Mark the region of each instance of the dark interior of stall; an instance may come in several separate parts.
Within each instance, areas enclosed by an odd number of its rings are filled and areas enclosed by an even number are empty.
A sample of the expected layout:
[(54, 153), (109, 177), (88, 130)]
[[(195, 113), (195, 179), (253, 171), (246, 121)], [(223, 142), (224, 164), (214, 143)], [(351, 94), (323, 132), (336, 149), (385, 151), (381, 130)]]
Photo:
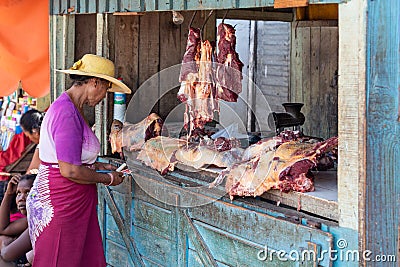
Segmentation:
[[(184, 19), (182, 24), (174, 24), (171, 12), (149, 12), (132, 15), (118, 15), (108, 14), (107, 49), (110, 57), (116, 64), (116, 75), (124, 81), (132, 90), (132, 94), (126, 96), (126, 120), (138, 120), (141, 112), (155, 112), (163, 119), (182, 127), (181, 109), (177, 108), (180, 103), (176, 96), (179, 89), (178, 77), (168, 73), (159, 75), (165, 70), (181, 63), (186, 47), (189, 26), (203, 28), (202, 38), (216, 42), (216, 26), (223, 20), (235, 25), (236, 29), (241, 34), (236, 43), (243, 48), (239, 53), (240, 57), (246, 59), (243, 72), (256, 86), (258, 91), (266, 98), (269, 105), (258, 110), (264, 119), (265, 128), (254, 121), (254, 114), (248, 114), (245, 106), (238, 107), (237, 113), (245, 122), (247, 132), (261, 138), (275, 135), (277, 131), (285, 129), (301, 129), (305, 135), (326, 139), (338, 134), (338, 7), (335, 3), (323, 5), (313, 5), (303, 8), (278, 9), (268, 8), (207, 11), (180, 11)], [(337, 222), (339, 214), (337, 204), (337, 176), (335, 168), (328, 171), (316, 173), (314, 192), (304, 193), (295, 192), (283, 193), (278, 190), (271, 190), (256, 199)], [(87, 53), (96, 53), (96, 14), (76, 15), (75, 52), (75, 60)], [(287, 112), (283, 103), (302, 103), (300, 120), (292, 117), (285, 121)], [(113, 118), (113, 94), (109, 92), (108, 99), (107, 129), (110, 129)], [(133, 105), (129, 105), (136, 91), (145, 85), (147, 89)], [(91, 124), (94, 124), (94, 109), (87, 108), (85, 112)], [(216, 173), (211, 170), (204, 170), (205, 177), (215, 177)], [(221, 111), (220, 119), (230, 123), (229, 116)], [(274, 120), (276, 128), (268, 127), (268, 117)], [(164, 94), (161, 83), (170, 86)], [(250, 89), (248, 85), (244, 91), (247, 95)], [(229, 106), (234, 110), (236, 103)], [(299, 198), (302, 203), (299, 208)], [(184, 169), (179, 171), (185, 174)], [(171, 179), (176, 179), (172, 174)]]

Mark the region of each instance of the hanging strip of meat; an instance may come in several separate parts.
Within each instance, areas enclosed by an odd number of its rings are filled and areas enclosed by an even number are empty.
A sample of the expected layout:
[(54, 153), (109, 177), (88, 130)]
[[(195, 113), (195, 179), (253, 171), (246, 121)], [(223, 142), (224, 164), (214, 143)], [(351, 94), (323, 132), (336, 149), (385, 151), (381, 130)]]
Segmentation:
[[(195, 80), (198, 73), (198, 63), (200, 59), (200, 46), (201, 42), (200, 33), (200, 29), (194, 28), (191, 27), (189, 30), (187, 44), (185, 53), (183, 57), (180, 76), (179, 78), (179, 82), (184, 82), (188, 80)], [(195, 77), (189, 77), (194, 75)], [(179, 99), (179, 93), (178, 96)]]
[(231, 25), (222, 23), (218, 27), (218, 45), (219, 51), (217, 59), (217, 66), (214, 66), (213, 59), (213, 52), (214, 48), (208, 40), (201, 42), (201, 33), (199, 29), (189, 28), (187, 47), (183, 58), (180, 76), (181, 87), (178, 93), (178, 99), (186, 104), (186, 108), (184, 116), (184, 126), (188, 133), (188, 137), (192, 134), (194, 129), (203, 129), (205, 124), (213, 119), (215, 111), (219, 112), (218, 100), (220, 99), (231, 102), (236, 102), (238, 97), (242, 90), (242, 72), (243, 64), (239, 59), (238, 53), (235, 51), (236, 47), (236, 42), (235, 29)]
[(236, 51), (236, 40), (235, 31), (234, 27), (228, 24), (222, 23), (218, 27), (218, 49), (217, 62), (219, 63), (216, 70), (217, 95), (217, 99), (221, 99), (230, 102), (236, 102), (238, 97), (242, 90), (242, 69), (244, 64), (240, 61), (238, 53)]
[[(200, 42), (200, 49), (197, 48), (197, 32), (192, 27), (189, 31), (187, 50), (184, 57), (180, 75), (181, 85), (178, 95), (180, 101), (184, 102), (186, 106), (184, 117), (184, 125), (188, 132), (189, 137), (194, 129), (198, 128), (202, 129), (207, 122), (212, 121), (214, 113), (214, 111), (219, 111), (219, 105), (215, 98), (215, 91), (214, 74), (212, 66), (212, 58), (213, 48), (209, 41)], [(200, 57), (198, 60), (198, 51), (200, 51)], [(193, 59), (192, 63), (187, 60)]]

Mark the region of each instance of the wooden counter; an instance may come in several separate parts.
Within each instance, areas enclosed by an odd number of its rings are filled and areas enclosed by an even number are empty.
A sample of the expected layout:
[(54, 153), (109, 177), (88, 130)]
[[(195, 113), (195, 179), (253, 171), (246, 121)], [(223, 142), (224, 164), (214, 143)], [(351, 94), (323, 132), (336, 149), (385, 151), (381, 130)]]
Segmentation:
[(319, 261), (314, 259), (293, 261), (263, 259), (264, 252), (271, 256), (272, 251), (283, 251), (287, 260), (291, 250), (299, 252), (306, 250), (314, 251), (317, 255), (322, 250), (333, 249), (334, 237), (328, 230), (338, 227), (336, 223), (309, 215), (295, 209), (279, 207), (260, 198), (239, 198), (232, 201), (225, 196), (225, 189), (221, 186), (209, 189), (208, 185), (214, 178), (205, 171), (191, 173), (187, 171), (177, 170), (164, 176), (134, 160), (127, 159), (127, 163), (132, 173), (132, 177), (125, 180), (123, 184), (113, 187), (99, 186), (99, 218), (103, 234), (107, 263), (112, 266), (260, 266), (318, 266), (331, 266), (331, 260), (327, 257)]

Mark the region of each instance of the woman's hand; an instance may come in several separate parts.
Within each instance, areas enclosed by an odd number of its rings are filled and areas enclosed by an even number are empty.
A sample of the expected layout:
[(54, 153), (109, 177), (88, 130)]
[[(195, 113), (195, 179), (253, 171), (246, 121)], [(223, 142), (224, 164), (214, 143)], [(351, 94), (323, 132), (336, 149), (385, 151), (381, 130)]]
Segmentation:
[(117, 169), (117, 167), (113, 165), (108, 163), (96, 162), (92, 165), (94, 168), (94, 170), (109, 170), (113, 171)]
[(125, 177), (124, 173), (120, 172), (112, 172), (107, 174), (113, 177), (112, 178), (109, 184), (106, 184), (110, 186), (115, 186), (121, 184), (123, 181)]
[(6, 194), (12, 195), (16, 193), (17, 187), (18, 184), (21, 176), (22, 175), (19, 174), (12, 176), (9, 182), (8, 183), (6, 191)]

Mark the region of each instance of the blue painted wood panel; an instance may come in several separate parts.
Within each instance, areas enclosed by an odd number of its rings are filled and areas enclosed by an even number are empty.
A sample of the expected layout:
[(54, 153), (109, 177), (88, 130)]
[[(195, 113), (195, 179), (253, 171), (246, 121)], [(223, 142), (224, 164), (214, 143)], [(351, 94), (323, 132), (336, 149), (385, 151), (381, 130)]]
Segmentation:
[(147, 203), (140, 200), (135, 200), (137, 201), (133, 201), (132, 208), (132, 218), (134, 227), (140, 227), (157, 234), (167, 239), (172, 239), (174, 227), (172, 223), (173, 218), (170, 210), (164, 209), (150, 203)]
[(132, 234), (132, 236), (135, 241), (139, 251), (142, 257), (162, 266), (176, 266), (176, 252), (175, 254), (176, 249), (175, 240), (169, 240), (161, 237), (155, 232), (151, 232), (146, 230), (139, 227), (134, 227)]
[(106, 239), (106, 246), (105, 253), (108, 265), (114, 266), (117, 267), (126, 267), (133, 266), (132, 262), (129, 258), (128, 253), (125, 247), (118, 244), (110, 239)]
[[(132, 190), (125, 190), (125, 194), (117, 190), (110, 191), (110, 197), (106, 198), (107, 193), (102, 186), (100, 190), (100, 203), (106, 202), (99, 214), (105, 214), (102, 227), (106, 229), (105, 242), (107, 261), (111, 266), (119, 266), (114, 264), (133, 264), (139, 266), (256, 266), (315, 266), (315, 262), (311, 259), (296, 261), (287, 261), (277, 260), (277, 256), (264, 259), (258, 252), (268, 250), (270, 256), (272, 250), (286, 252), (287, 259), (305, 251), (315, 251), (316, 255), (331, 249), (338, 249), (337, 240), (344, 239), (349, 243), (346, 249), (357, 250), (357, 233), (323, 221), (321, 230), (306, 225), (310, 218), (303, 218), (294, 222), (283, 213), (269, 210), (265, 207), (256, 208), (254, 202), (247, 203), (238, 199), (233, 202), (226, 200), (217, 200), (220, 196), (205, 205), (195, 205), (189, 208), (184, 208), (169, 204), (171, 199), (177, 200), (179, 205), (179, 199), (192, 199), (194, 203), (203, 203), (202, 199), (209, 199), (214, 192), (210, 191), (205, 195), (200, 192), (193, 192), (189, 188), (179, 186), (187, 183), (194, 178), (185, 179), (185, 175), (180, 175), (181, 183), (175, 183), (158, 177), (148, 168), (137, 164), (137, 168), (133, 168), (134, 178), (128, 180)], [(358, 266), (357, 262), (333, 262), (327, 257), (318, 262), (319, 266)], [(121, 212), (124, 208), (131, 207), (131, 216), (126, 217), (121, 225)], [(136, 178), (151, 186), (144, 188), (133, 182)], [(131, 248), (127, 247), (126, 235), (132, 243)]]
[[(366, 230), (365, 247), (373, 252), (373, 255), (395, 255), (399, 257), (400, 184), (399, 180), (400, 168), (400, 124), (399, 120), (400, 60), (399, 44), (400, 34), (400, 1), (396, 0), (376, 1), (368, 0), (367, 52), (367, 115), (367, 163), (365, 203), (365, 224)], [(399, 263), (391, 262), (384, 266), (395, 266)]]

